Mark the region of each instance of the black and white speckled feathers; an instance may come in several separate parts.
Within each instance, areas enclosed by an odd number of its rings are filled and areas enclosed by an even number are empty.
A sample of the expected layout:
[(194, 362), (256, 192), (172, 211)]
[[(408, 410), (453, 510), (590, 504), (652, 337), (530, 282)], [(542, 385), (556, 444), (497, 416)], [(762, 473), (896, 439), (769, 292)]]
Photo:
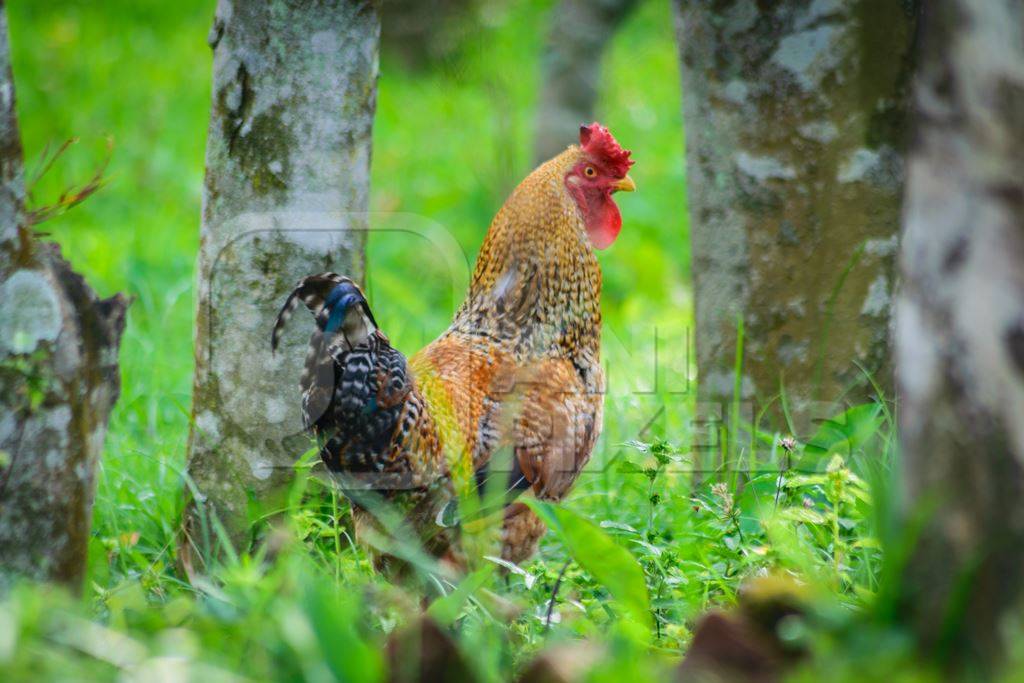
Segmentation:
[[(385, 336), (376, 330), (362, 343), (349, 350), (338, 344), (327, 344), (331, 370), (325, 378), (324, 373), (312, 374), (303, 388), (303, 417), (312, 429), (321, 447), (321, 456), (329, 469), (351, 473), (393, 471), (396, 465), (401, 469), (403, 464), (390, 460), (392, 441), (411, 387), (406, 360), (403, 354), (391, 347)], [(326, 406), (320, 405), (320, 396), (331, 396)]]
[(313, 432), (320, 446), (322, 459), (330, 470), (351, 473), (394, 471), (395, 465), (391, 445), (411, 384), (405, 356), (391, 346), (385, 335), (378, 330), (364, 295), (351, 279), (332, 273), (324, 273), (305, 278), (299, 282), (281, 309), (272, 334), (272, 347), (276, 349), (285, 325), (301, 301), (314, 314), (317, 327), (311, 339), (300, 384), (302, 392), (302, 409), (305, 426)]

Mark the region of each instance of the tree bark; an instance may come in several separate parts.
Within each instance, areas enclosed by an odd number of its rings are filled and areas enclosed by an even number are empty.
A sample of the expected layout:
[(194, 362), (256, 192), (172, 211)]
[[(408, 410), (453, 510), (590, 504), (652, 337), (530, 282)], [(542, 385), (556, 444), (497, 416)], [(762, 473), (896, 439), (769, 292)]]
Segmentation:
[(907, 516), (926, 520), (917, 550), (905, 575), (906, 615), (926, 646), (939, 649), (961, 662), (972, 659), (991, 666), (1001, 650), (1000, 616), (1020, 605), (1020, 578), (1024, 572), (1024, 155), (1024, 3), (1020, 0), (939, 0), (930, 4), (924, 21), (919, 77), (916, 87), (916, 141), (909, 156), (901, 267), (903, 282), (897, 308), (897, 366), (901, 403), (900, 420)]
[[(908, 75), (917, 12), (916, 2), (808, 0), (760, 3), (749, 0), (676, 0), (682, 76), (695, 301), (699, 399), (710, 403), (743, 400), (750, 418), (784, 388), (794, 415), (807, 419), (817, 402), (865, 401), (872, 393), (860, 365), (884, 388), (891, 388), (890, 315), (901, 201)], [(743, 342), (740, 377), (734, 373), (740, 324)]]
[(78, 588), (84, 575), (92, 516), (96, 464), (101, 454), (109, 415), (119, 393), (118, 352), (128, 302), (121, 294), (101, 301), (61, 257), (57, 245), (38, 243), (25, 220), (22, 151), (15, 110), (15, 93), (9, 57), (8, 32), (4, 3), (0, 0), (0, 589), (19, 576), (40, 580), (57, 580)]
[(602, 60), (606, 47), (618, 28), (637, 4), (637, 0), (561, 0), (552, 12), (549, 35), (543, 61), (542, 85), (536, 122), (534, 161), (539, 164), (561, 152), (578, 138), (580, 126), (591, 122), (594, 116)]
[(268, 343), (273, 320), (284, 298), (300, 277), (328, 269), (362, 279), (369, 182), (372, 122), (375, 109), (380, 24), (377, 3), (353, 0), (281, 3), (219, 1), (209, 41), (214, 51), (213, 103), (208, 137), (201, 242), (198, 268), (193, 417), (187, 470), (195, 488), (186, 510), (186, 560), (192, 559), (188, 549), (213, 549), (217, 537), (208, 523), (216, 516), (234, 546), (248, 545), (248, 503), (268, 499), (289, 480), (294, 462), (310, 445), (302, 430), (298, 387), (304, 341), (296, 328), (275, 357)]

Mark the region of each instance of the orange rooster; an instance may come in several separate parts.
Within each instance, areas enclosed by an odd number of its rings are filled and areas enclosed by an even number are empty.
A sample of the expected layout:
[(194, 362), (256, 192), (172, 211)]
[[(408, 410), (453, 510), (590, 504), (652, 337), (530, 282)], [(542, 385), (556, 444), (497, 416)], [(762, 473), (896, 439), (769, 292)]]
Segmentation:
[[(636, 189), (627, 173), (633, 162), (606, 128), (596, 123), (580, 129), (580, 142), (537, 168), (517, 187), (495, 217), (481, 248), (468, 294), (447, 331), (407, 362), (378, 328), (365, 296), (351, 280), (330, 272), (301, 279), (281, 310), (271, 340), (275, 350), (284, 326), (301, 301), (315, 315), (316, 325), (302, 378), (303, 416), (317, 439), (325, 466), (339, 475), (352, 501), (357, 537), (380, 529), (380, 521), (365, 502), (365, 490), (373, 490), (397, 510), (432, 555), (462, 565), (459, 526), (450, 521), (467, 488), (480, 491), (497, 480), (502, 493), (501, 556), (518, 563), (532, 555), (546, 527), (517, 497), (524, 494), (557, 501), (565, 497), (589, 458), (602, 426), (604, 379), (600, 356), (600, 268), (593, 250), (611, 246), (623, 224), (612, 193)], [(497, 453), (511, 453), (510, 464), (498, 474)]]

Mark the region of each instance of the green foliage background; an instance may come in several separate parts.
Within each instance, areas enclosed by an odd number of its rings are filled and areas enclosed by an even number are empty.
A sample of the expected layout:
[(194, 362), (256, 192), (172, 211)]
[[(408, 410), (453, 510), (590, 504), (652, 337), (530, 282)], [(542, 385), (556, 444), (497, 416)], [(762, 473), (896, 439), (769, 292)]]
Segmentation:
[[(107, 185), (86, 203), (42, 226), (101, 294), (125, 291), (135, 298), (122, 348), (123, 391), (110, 425), (99, 480), (87, 589), (81, 599), (25, 585), (0, 604), (0, 679), (149, 679), (158, 674), (218, 680), (378, 680), (383, 670), (380, 642), (416, 614), (419, 598), (374, 576), (364, 555), (350, 540), (345, 502), (315, 479), (300, 475), (290, 498), (289, 521), (257, 555), (231, 558), (204, 580), (189, 582), (175, 569), (174, 542), (180, 519), (190, 396), (193, 268), (198, 244), (204, 148), (210, 95), (211, 54), (205, 42), (213, 12), (213, 0), (175, 2), (14, 0), (8, 5), (19, 113), (29, 179), (47, 150), (74, 136), (80, 139), (31, 190), (34, 204), (44, 204), (91, 175), (112, 148)], [(426, 589), (446, 595), (430, 612), (450, 629), (474, 672), (484, 680), (504, 680), (541, 648), (587, 635), (604, 644), (604, 663), (591, 677), (612, 679), (665, 672), (689, 642), (694, 618), (710, 606), (732, 604), (743, 580), (776, 573), (833, 596), (841, 616), (876, 599), (880, 569), (881, 516), (871, 498), (888, 478), (891, 419), (878, 405), (838, 420), (808, 475), (721, 473), (697, 482), (687, 473), (691, 438), (689, 257), (678, 67), (668, 0), (650, 0), (626, 23), (605, 60), (598, 116), (634, 154), (638, 192), (620, 199), (625, 229), (613, 248), (602, 253), (609, 393), (604, 436), (595, 459), (566, 505), (543, 510), (554, 526), (535, 561), (511, 572), (485, 560), (461, 585), (435, 576)], [(469, 265), (492, 216), (516, 182), (530, 170), (531, 132), (549, 2), (482, 3), (475, 28), (450, 60), (413, 71), (386, 55), (382, 61), (373, 161), (372, 209), (426, 216), (452, 234)], [(367, 284), (376, 316), (399, 347), (412, 352), (446, 327), (456, 303), (445, 266), (399, 232), (371, 235)], [(906, 645), (897, 638), (886, 651), (870, 647), (864, 659), (880, 671)], [(762, 441), (775, 466), (785, 457), (773, 433)], [(742, 457), (744, 449), (733, 444), (718, 453), (722, 461)]]

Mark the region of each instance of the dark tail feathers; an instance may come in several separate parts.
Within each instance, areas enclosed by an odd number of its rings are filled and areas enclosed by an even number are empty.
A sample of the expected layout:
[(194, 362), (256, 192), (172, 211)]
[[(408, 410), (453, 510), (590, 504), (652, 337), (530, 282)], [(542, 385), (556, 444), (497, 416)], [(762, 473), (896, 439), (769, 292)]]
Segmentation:
[[(273, 352), (277, 349), (285, 326), (301, 302), (320, 321), (320, 314), (329, 295), (338, 285), (346, 284), (352, 286), (362, 297), (362, 292), (351, 278), (328, 272), (306, 277), (299, 281), (283, 305), (278, 315), (272, 332), (271, 345)], [(367, 305), (366, 310), (370, 311)]]

